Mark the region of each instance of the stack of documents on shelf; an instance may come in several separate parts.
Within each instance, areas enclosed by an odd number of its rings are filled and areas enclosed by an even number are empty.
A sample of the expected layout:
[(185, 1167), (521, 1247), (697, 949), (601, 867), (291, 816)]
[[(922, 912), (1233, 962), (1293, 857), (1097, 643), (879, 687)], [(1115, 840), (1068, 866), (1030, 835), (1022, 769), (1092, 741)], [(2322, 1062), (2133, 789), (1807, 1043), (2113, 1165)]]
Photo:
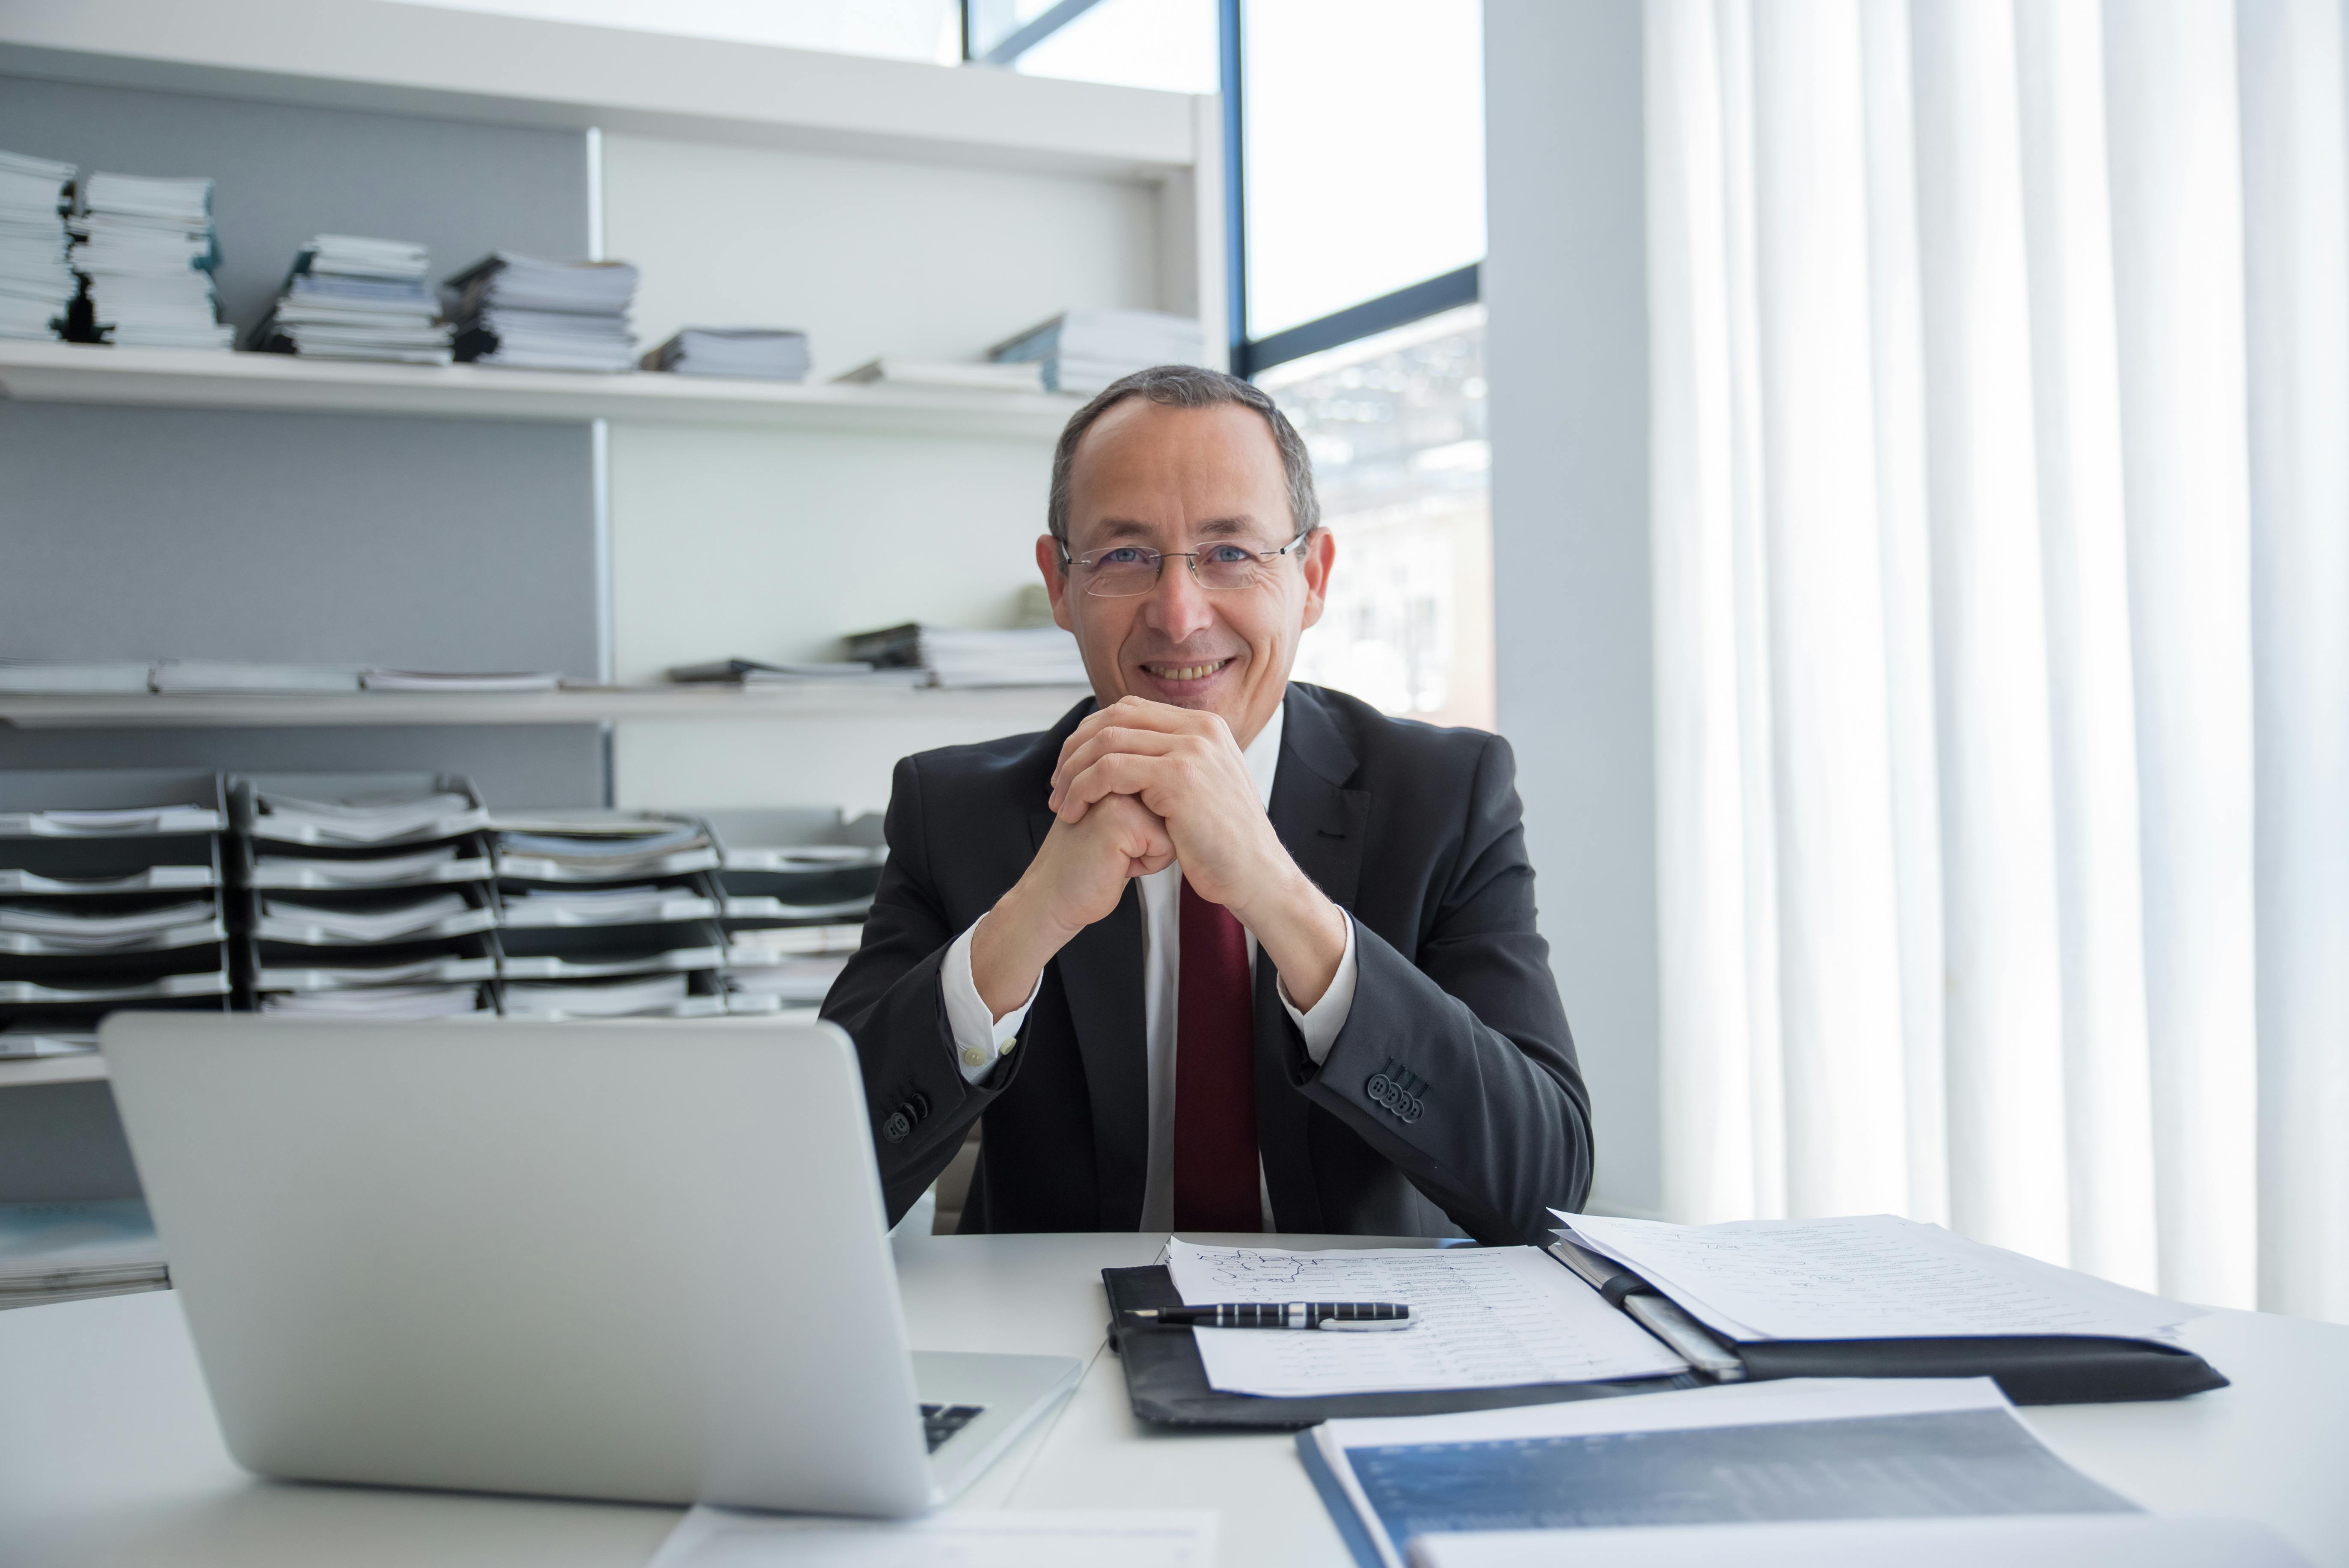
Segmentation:
[(918, 670), (903, 668), (881, 669), (864, 660), (771, 664), (737, 658), (670, 667), (666, 673), (669, 682), (683, 684), (729, 684), (752, 686), (847, 683), (866, 686), (905, 686), (918, 683), (924, 678)]
[(297, 1017), (344, 1017), (418, 1020), (450, 1016), (494, 1016), (482, 987), (477, 985), (375, 985), (364, 988), (271, 994), (263, 997), (261, 1012)]
[(729, 949), (729, 978), (732, 991), (747, 996), (771, 996), (786, 1006), (820, 1006), (849, 961), (846, 955), (821, 957), (781, 957), (760, 966), (745, 966), (736, 954), (740, 949)]
[(404, 242), (322, 233), (297, 253), (276, 304), (247, 337), (248, 348), (316, 357), (440, 365), (451, 362), (450, 328), (440, 319), (439, 302), (424, 281), (430, 268), (427, 247)]
[(1075, 637), (1056, 626), (986, 630), (949, 629), (925, 624), (908, 624), (845, 638), (851, 656), (885, 667), (917, 666), (929, 672), (932, 683), (941, 687), (1085, 686), (1088, 679)]
[(639, 273), (631, 264), (605, 262), (558, 262), (498, 252), (445, 281), (443, 286), (458, 292), (456, 356), (460, 360), (500, 366), (618, 373), (635, 368), (636, 349), (627, 319)]
[(427, 672), (371, 668), (361, 673), (361, 685), (367, 691), (454, 693), (481, 693), (548, 691), (559, 689), (564, 679), (559, 672)]
[[(1636, 1527), (1788, 1525), (1837, 1520), (2135, 1515), (2136, 1505), (2075, 1470), (2042, 1444), (1988, 1378), (1873, 1380), (1807, 1379), (1430, 1416), (1331, 1420), (1297, 1435), (1299, 1454), (1361, 1568), (1403, 1568), (1416, 1542), (1501, 1531), (1557, 1532), (1521, 1563), (1646, 1561), (1642, 1552), (1590, 1554), (1577, 1545), (1574, 1532), (1622, 1529), (1622, 1542), (1637, 1540)], [(1439, 1553), (1420, 1562), (1492, 1562), (1474, 1552), (1451, 1559)], [(1730, 1553), (1705, 1561), (1751, 1562)]]
[(220, 321), (213, 276), (220, 259), (212, 217), (212, 181), (207, 178), (153, 178), (97, 172), (80, 181), (69, 231), (75, 236), (68, 264), (87, 280), (94, 329), (118, 346), (230, 349), (234, 329)]
[(713, 1016), (726, 1012), (720, 900), (710, 876), (719, 854), (705, 825), (688, 819), (653, 813), (578, 811), (495, 819), (495, 861), (502, 899), (504, 995), (507, 1012), (529, 1016)]
[(60, 334), (79, 284), (67, 263), (67, 236), (63, 217), (77, 170), (73, 165), (0, 150), (0, 338), (54, 339)]
[(13, 1043), (7, 1049), (51, 1050), (34, 1039), (78, 1041), (94, 1032), (99, 1015), (117, 1003), (224, 996), (233, 987), (219, 838), (225, 818), (219, 777), (210, 772), (119, 770), (0, 772), (0, 1025)]
[(793, 960), (813, 958), (843, 958), (853, 955), (862, 943), (862, 920), (824, 921), (815, 923), (788, 924), (762, 923), (779, 918), (771, 910), (781, 901), (753, 897), (738, 897), (730, 893), (725, 902), (730, 936), (729, 963), (736, 969), (780, 965)]
[(486, 831), (488, 814), (469, 780), (455, 776), (348, 774), (240, 778), (232, 791), (250, 971), (262, 1011), (309, 1016), (428, 1017), (494, 1011), (497, 913)]
[(1044, 368), (1035, 364), (919, 360), (895, 356), (878, 357), (834, 377), (835, 383), (982, 391), (1040, 392), (1046, 390)]
[(1071, 310), (993, 347), (988, 357), (999, 362), (1040, 364), (1049, 390), (1091, 396), (1132, 372), (1161, 365), (1199, 365), (1204, 357), (1204, 332), (1198, 318), (1145, 310), (1097, 308)]
[(509, 1016), (560, 1019), (684, 1015), (698, 999), (685, 973), (599, 981), (545, 982), (515, 980), (505, 986), (505, 1010)]
[(811, 366), (806, 334), (792, 329), (750, 327), (686, 327), (647, 354), (640, 360), (642, 369), (688, 375), (756, 378), (796, 382), (803, 380)]
[(836, 809), (782, 808), (718, 810), (704, 814), (723, 856), (719, 876), (723, 896), (730, 1010), (750, 1014), (821, 1002), (861, 941), (862, 921), (870, 909), (887, 855), (881, 818), (870, 813), (852, 820)]
[(150, 687), (158, 693), (260, 693), (290, 694), (355, 692), (360, 686), (356, 668), (172, 658), (153, 665)]
[(168, 1267), (145, 1202), (137, 1199), (102, 1201), (0, 1203), (0, 1308), (68, 1301), (169, 1287)]

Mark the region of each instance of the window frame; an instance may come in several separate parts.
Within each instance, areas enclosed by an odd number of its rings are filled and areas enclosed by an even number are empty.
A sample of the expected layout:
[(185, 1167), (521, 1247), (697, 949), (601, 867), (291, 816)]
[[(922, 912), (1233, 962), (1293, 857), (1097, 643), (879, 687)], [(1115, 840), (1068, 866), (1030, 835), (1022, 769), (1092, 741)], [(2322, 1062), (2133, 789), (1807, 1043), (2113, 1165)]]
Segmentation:
[[(1481, 300), (1481, 261), (1256, 339), (1248, 335), (1247, 316), (1246, 128), (1242, 0), (1216, 0), (1223, 152), (1227, 363), (1232, 373), (1247, 379), (1275, 366), (1371, 336)], [(1061, 0), (989, 45), (981, 45), (978, 33), (988, 11), (1008, 0), (959, 0), (964, 62), (1009, 69), (1024, 54), (1102, 2), (1099, 0)]]

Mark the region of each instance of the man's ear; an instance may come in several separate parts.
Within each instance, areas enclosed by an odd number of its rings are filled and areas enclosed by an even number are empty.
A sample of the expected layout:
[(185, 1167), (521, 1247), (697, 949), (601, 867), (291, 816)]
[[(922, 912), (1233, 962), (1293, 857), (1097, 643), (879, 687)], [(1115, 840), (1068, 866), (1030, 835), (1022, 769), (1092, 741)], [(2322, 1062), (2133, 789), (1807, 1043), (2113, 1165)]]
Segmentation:
[(1073, 632), (1068, 600), (1069, 574), (1063, 565), (1061, 542), (1049, 532), (1037, 538), (1035, 549), (1037, 563), (1050, 596), (1055, 623), (1062, 629)]
[(1328, 528), (1317, 528), (1304, 552), (1302, 567), (1307, 587), (1307, 596), (1300, 626), (1309, 630), (1320, 619), (1325, 608), (1328, 582), (1334, 560), (1334, 539)]

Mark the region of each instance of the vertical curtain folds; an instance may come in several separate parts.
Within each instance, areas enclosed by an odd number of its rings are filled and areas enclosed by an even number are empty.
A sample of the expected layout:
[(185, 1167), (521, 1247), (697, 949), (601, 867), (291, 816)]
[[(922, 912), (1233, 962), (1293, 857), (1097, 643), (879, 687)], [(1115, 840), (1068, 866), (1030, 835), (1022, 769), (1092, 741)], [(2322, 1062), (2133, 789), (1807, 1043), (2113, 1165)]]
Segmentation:
[(2349, 149), (2341, 0), (1648, 0), (1646, 70), (1665, 1196), (1675, 1219), (1894, 1210), (2107, 1276), (2194, 1299), (2349, 1318)]

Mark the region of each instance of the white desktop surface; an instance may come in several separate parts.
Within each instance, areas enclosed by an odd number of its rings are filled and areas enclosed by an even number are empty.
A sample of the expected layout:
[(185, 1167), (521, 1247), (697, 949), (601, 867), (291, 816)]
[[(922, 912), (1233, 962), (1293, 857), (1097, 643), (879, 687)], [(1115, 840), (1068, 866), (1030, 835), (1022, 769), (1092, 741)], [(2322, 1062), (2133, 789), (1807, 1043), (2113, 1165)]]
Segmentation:
[[(238, 1469), (222, 1449), (175, 1295), (162, 1292), (0, 1312), (0, 1566), (202, 1565), (205, 1568), (643, 1568), (678, 1514), (674, 1510), (258, 1481)], [(1045, 1508), (1211, 1508), (1222, 1511), (1221, 1559), (1226, 1564), (1345, 1564), (1350, 1561), (1283, 1434), (1238, 1435), (1149, 1429), (1130, 1416), (1119, 1366), (1102, 1348), (1106, 1312), (1099, 1269), (1153, 1261), (1164, 1237), (1118, 1234), (902, 1239), (896, 1250), (911, 1336), (916, 1347), (1072, 1354), (1091, 1363), (1072, 1400), (982, 1477), (957, 1506)], [(2157, 1512), (2227, 1514), (2263, 1521), (2318, 1563), (2349, 1568), (2349, 1327), (2223, 1311), (2188, 1325), (2183, 1337), (2235, 1381), (2230, 1389), (2165, 1403), (2031, 1408), (2026, 1418), (2065, 1459)], [(1285, 1246), (1393, 1244), (1367, 1238), (1280, 1237)]]

